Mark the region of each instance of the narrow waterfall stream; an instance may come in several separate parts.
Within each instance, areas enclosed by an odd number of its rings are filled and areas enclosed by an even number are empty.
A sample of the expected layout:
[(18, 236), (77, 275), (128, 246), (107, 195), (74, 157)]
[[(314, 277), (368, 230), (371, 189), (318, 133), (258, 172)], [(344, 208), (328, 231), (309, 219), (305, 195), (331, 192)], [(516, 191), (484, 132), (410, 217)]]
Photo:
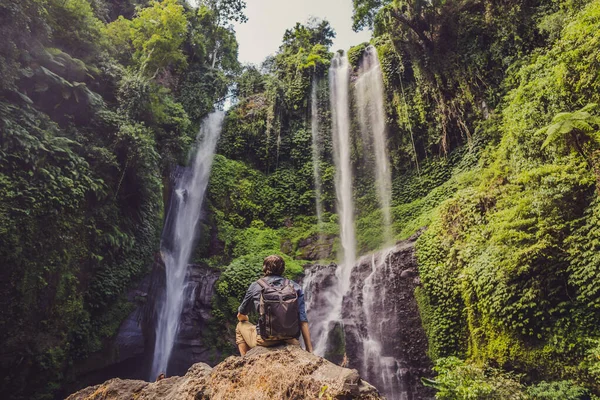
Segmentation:
[(344, 296), (341, 322), (335, 321), (324, 327), (318, 322), (325, 316), (324, 309), (332, 306), (331, 300), (338, 284), (336, 270), (344, 267), (333, 265), (315, 265), (307, 269), (304, 284), (307, 301), (308, 316), (312, 331), (324, 338), (321, 355), (333, 362), (357, 369), (361, 375), (390, 400), (420, 400), (433, 398), (432, 391), (421, 384), (420, 377), (430, 377), (431, 366), (427, 354), (427, 343), (414, 293), (419, 283), (414, 247), (416, 236), (387, 249), (361, 257), (351, 268), (350, 287)]
[(197, 149), (190, 166), (183, 171), (176, 181), (161, 241), (161, 253), (166, 269), (166, 292), (160, 308), (156, 329), (156, 336), (153, 361), (150, 379), (154, 380), (160, 373), (166, 373), (169, 360), (179, 327), (180, 319), (186, 295), (185, 280), (188, 264), (196, 242), (197, 233), (197, 226), (200, 216), (205, 193), (208, 183), (215, 150), (220, 133), (225, 113), (221, 111), (215, 111), (204, 120), (197, 138)]
[(395, 295), (382, 280), (393, 280), (398, 269), (391, 265), (390, 258), (395, 248), (393, 247), (376, 254), (366, 256), (363, 262), (371, 267), (367, 277), (363, 282), (362, 291), (362, 311), (362, 316), (365, 329), (358, 331), (363, 345), (362, 356), (362, 369), (371, 382), (377, 382), (382, 391), (384, 391), (389, 399), (407, 400), (405, 381), (406, 368), (402, 368), (401, 361), (395, 358), (387, 346), (391, 332), (398, 336), (398, 330), (394, 332), (392, 323), (397, 321), (397, 315), (398, 311), (390, 297)]
[(387, 146), (386, 117), (384, 102), (384, 89), (382, 73), (376, 48), (370, 45), (365, 51), (360, 62), (359, 77), (355, 84), (355, 95), (359, 121), (363, 139), (372, 142), (377, 193), (383, 216), (383, 240), (386, 245), (390, 245), (393, 240), (393, 234), (391, 226), (391, 170)]

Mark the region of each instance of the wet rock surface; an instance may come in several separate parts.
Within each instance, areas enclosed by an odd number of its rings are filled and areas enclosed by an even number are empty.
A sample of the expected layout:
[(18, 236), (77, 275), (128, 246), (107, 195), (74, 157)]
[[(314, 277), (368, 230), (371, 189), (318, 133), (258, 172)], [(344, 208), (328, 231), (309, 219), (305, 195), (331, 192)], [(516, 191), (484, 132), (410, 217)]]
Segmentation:
[[(214, 286), (221, 272), (204, 264), (192, 264), (188, 266), (185, 290), (185, 300), (180, 322), (180, 328), (174, 346), (167, 370), (170, 375), (183, 375), (194, 364), (199, 362), (210, 363), (219, 358), (219, 354), (214, 354), (209, 347), (204, 344), (203, 333), (211, 317), (211, 299), (215, 292)], [(164, 292), (164, 265), (158, 265), (153, 272), (152, 282), (154, 287), (151, 291), (149, 297), (149, 307), (145, 316), (146, 351), (151, 354), (154, 342), (155, 325), (160, 303)]]
[(417, 265), (414, 249), (414, 239), (397, 243), (392, 249), (361, 258), (352, 271), (351, 288), (343, 303), (342, 313), (346, 343), (346, 350), (349, 366), (357, 369), (390, 399), (414, 400), (434, 398), (432, 391), (421, 384), (420, 377), (431, 377), (431, 363), (427, 355), (427, 343), (414, 293), (415, 289), (419, 282), (417, 275)]
[(375, 388), (361, 378), (356, 370), (343, 368), (315, 355), (308, 353), (296, 346), (280, 346), (272, 348), (254, 348), (244, 357), (229, 357), (213, 369), (202, 363), (194, 364), (183, 377), (171, 377), (152, 383), (136, 380), (112, 379), (100, 385), (89, 387), (69, 396), (66, 400), (122, 400), (135, 398), (141, 400), (168, 399), (194, 400), (265, 399), (307, 399), (322, 398), (375, 400), (382, 398)]
[[(313, 323), (310, 330), (315, 338), (324, 333), (328, 336), (323, 355), (333, 362), (357, 369), (365, 379), (375, 386), (390, 400), (412, 400), (433, 399), (434, 395), (432, 389), (422, 386), (421, 377), (432, 377), (431, 363), (427, 355), (427, 341), (414, 294), (415, 288), (420, 284), (414, 246), (417, 236), (397, 243), (394, 247), (360, 258), (352, 269), (350, 287), (342, 302), (342, 322), (332, 322), (325, 326)], [(328, 266), (314, 265), (305, 270), (304, 286), (308, 297), (307, 304), (309, 321), (326, 321), (325, 311), (331, 309), (330, 298), (337, 285), (336, 266), (332, 264)]]
[[(129, 301), (136, 307), (122, 323), (114, 341), (104, 354), (99, 353), (87, 358), (85, 363), (78, 366), (79, 374), (75, 383), (66, 386), (64, 391), (71, 392), (85, 385), (91, 385), (116, 377), (131, 379), (149, 379), (155, 335), (155, 318), (160, 300), (164, 290), (164, 265), (157, 256), (151, 273), (126, 295)], [(211, 316), (211, 299), (214, 294), (214, 286), (221, 273), (205, 265), (195, 264), (189, 266), (187, 278), (186, 293), (187, 302), (184, 306), (179, 333), (168, 368), (169, 374), (176, 375), (184, 375), (193, 364), (201, 362), (213, 364), (221, 356), (204, 344), (203, 331)]]
[(150, 276), (146, 276), (135, 289), (131, 290), (127, 293), (127, 298), (129, 302), (135, 304), (136, 307), (121, 324), (115, 340), (118, 354), (117, 362), (122, 362), (128, 359), (140, 356), (144, 353), (145, 347), (145, 341), (142, 323), (144, 312), (144, 307), (147, 300), (150, 283)]

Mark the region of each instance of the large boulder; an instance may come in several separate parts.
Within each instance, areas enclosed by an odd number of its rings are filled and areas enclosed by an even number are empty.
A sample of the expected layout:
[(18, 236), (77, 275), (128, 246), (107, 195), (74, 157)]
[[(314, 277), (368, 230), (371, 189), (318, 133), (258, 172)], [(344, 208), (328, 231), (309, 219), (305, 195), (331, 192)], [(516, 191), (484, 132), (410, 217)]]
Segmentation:
[(202, 363), (194, 364), (183, 377), (170, 377), (154, 383), (132, 380), (111, 379), (103, 384), (86, 388), (68, 397), (67, 400), (128, 400), (134, 398), (140, 400), (169, 399), (188, 400), (269, 399), (307, 399), (322, 398), (345, 399), (383, 399), (375, 388), (361, 379), (357, 371), (338, 366), (322, 358), (307, 352), (296, 346), (282, 346), (273, 348), (258, 347), (252, 350), (244, 357), (229, 357), (213, 369)]

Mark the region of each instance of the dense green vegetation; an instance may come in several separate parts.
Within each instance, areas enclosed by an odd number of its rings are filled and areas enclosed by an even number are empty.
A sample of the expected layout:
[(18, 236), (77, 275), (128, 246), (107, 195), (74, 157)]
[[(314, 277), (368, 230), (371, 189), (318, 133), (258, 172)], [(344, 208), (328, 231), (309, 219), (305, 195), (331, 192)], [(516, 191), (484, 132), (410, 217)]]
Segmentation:
[(157, 249), (163, 215), (163, 191), (174, 163), (184, 163), (187, 151), (194, 138), (201, 119), (226, 92), (230, 74), (238, 69), (235, 35), (223, 21), (240, 16), (242, 2), (210, 2), (196, 10), (175, 0), (157, 2), (64, 0), (7, 0), (0, 3), (0, 131), (0, 258), (2, 264), (0, 284), (0, 334), (3, 344), (0, 360), (3, 373), (0, 392), (16, 399), (52, 398), (60, 386), (82, 372), (76, 365), (93, 353), (102, 350), (130, 309), (121, 296), (134, 280), (147, 272)]
[[(16, 399), (53, 399), (61, 387), (97, 365), (82, 366), (94, 354), (104, 354), (104, 363), (111, 362), (110, 340), (131, 308), (123, 293), (147, 272), (157, 252), (173, 166), (185, 164), (201, 120), (232, 91), (234, 103), (227, 114), (209, 185), (202, 234), (194, 257), (222, 270), (213, 301), (213, 323), (203, 339), (227, 356), (231, 351), (236, 308), (248, 284), (259, 275), (263, 256), (284, 252), (290, 278), (302, 273), (305, 240), (337, 236), (327, 76), (334, 33), (328, 22), (314, 19), (286, 30), (279, 51), (260, 66), (239, 66), (232, 20), (244, 21), (242, 0), (204, 0), (196, 10), (183, 1), (41, 0), (4, 0), (0, 2), (0, 212), (0, 332), (4, 345), (0, 358), (3, 375), (0, 391)], [(440, 399), (586, 399), (600, 396), (600, 107), (600, 0), (354, 0), (354, 28), (372, 27), (384, 76), (389, 150), (393, 171), (393, 229), (399, 240), (427, 227), (416, 244), (422, 284), (416, 293), (437, 377), (426, 383), (436, 388)], [(358, 252), (370, 252), (384, 244), (370, 160), (352, 123)], [(312, 84), (317, 86), (322, 154), (318, 167), (323, 181), (324, 225), (315, 225), (310, 98)], [(349, 61), (356, 69), (368, 42), (349, 49)], [(336, 260), (337, 238), (326, 260)]]
[[(416, 200), (417, 204), (442, 190), (433, 207), (420, 208), (406, 220), (396, 210), (412, 209), (410, 197), (395, 209), (407, 234), (421, 224), (430, 226), (418, 241), (417, 247), (422, 286), (416, 292), (429, 342), (429, 353), (440, 374), (433, 386), (439, 388), (438, 398), (586, 398), (600, 394), (598, 371), (598, 232), (595, 219), (598, 212), (600, 129), (598, 114), (600, 2), (373, 2), (356, 0), (355, 24), (374, 24), (381, 57), (386, 58), (388, 40), (396, 53), (390, 62), (401, 63), (400, 89), (388, 78), (388, 88), (399, 90), (402, 103), (411, 111), (398, 115), (415, 139), (416, 162), (432, 148), (447, 151), (462, 141), (467, 149), (445, 183)], [(436, 129), (428, 133), (420, 128), (438, 123)], [(467, 360), (466, 364), (451, 358), (457, 356)], [(422, 171), (427, 182), (432, 172)], [(493, 367), (513, 372), (510, 376)], [(397, 92), (390, 95), (393, 106)]]

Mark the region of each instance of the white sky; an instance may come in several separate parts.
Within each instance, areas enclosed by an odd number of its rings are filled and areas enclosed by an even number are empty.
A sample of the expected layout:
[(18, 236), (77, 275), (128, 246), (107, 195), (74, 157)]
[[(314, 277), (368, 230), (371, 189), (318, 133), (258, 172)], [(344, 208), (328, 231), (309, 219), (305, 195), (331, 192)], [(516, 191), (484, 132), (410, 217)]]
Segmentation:
[(370, 40), (371, 32), (365, 30), (357, 33), (352, 31), (352, 0), (246, 0), (247, 5), (245, 11), (249, 22), (235, 25), (237, 39), (239, 44), (239, 59), (241, 63), (251, 63), (259, 65), (267, 56), (276, 52), (281, 44), (285, 30), (293, 27), (297, 22), (306, 23), (310, 16), (328, 20), (337, 34), (332, 47), (332, 51), (340, 49), (348, 50), (352, 46)]

